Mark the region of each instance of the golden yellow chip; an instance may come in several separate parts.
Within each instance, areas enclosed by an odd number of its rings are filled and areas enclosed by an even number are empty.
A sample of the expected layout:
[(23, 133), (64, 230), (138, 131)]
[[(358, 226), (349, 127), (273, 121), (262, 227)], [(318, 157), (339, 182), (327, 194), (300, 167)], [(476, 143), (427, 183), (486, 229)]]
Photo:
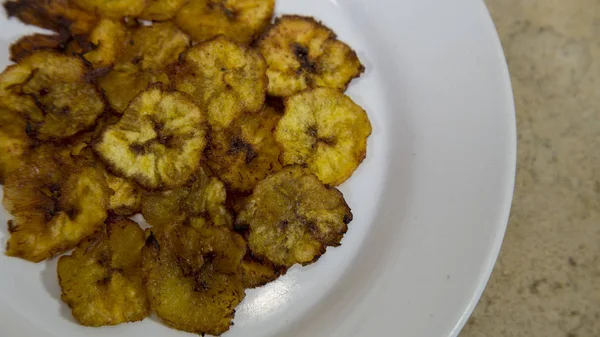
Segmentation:
[(245, 250), (245, 243), (240, 236), (224, 228), (208, 228), (198, 231), (189, 226), (175, 224), (158, 229), (152, 229), (152, 233), (148, 236), (143, 252), (144, 281), (151, 307), (166, 324), (178, 329), (198, 334), (220, 335), (229, 329), (235, 312), (235, 308), (243, 299), (245, 295), (239, 269)]
[(234, 119), (247, 112), (255, 112), (261, 110), (265, 101), (266, 89), (268, 81), (266, 75), (266, 65), (263, 58), (257, 51), (238, 44), (224, 37), (218, 37), (194, 47), (184, 54), (175, 76), (175, 85), (177, 89), (189, 94), (199, 106), (207, 111), (209, 124), (215, 129), (220, 129), (228, 126)]
[(291, 97), (286, 100), (286, 106), (284, 115), (279, 122), (275, 132), (275, 138), (283, 148), (282, 159), (283, 164), (296, 164), (305, 165), (325, 184), (333, 186), (339, 185), (348, 179), (366, 156), (366, 149), (367, 139), (372, 130), (370, 122), (366, 113), (362, 108), (354, 103), (349, 97), (334, 89), (324, 88), (316, 88)]
[(147, 89), (150, 84), (159, 82), (167, 86), (170, 82), (166, 67), (177, 61), (180, 55), (189, 45), (189, 38), (174, 25), (170, 22), (156, 23), (151, 26), (136, 27), (127, 39), (124, 49), (120, 55), (117, 63), (112, 71), (98, 79), (98, 83), (108, 100), (112, 108), (119, 113), (123, 112), (136, 95)]
[(6, 177), (4, 188), (3, 206), (15, 218), (9, 222), (10, 237), (7, 246), (7, 255), (14, 256), (36, 262), (49, 258), (72, 248), (101, 227), (107, 215), (108, 200), (111, 193), (100, 169), (76, 163), (53, 147), (41, 147), (27, 163)]
[(95, 13), (96, 15), (114, 18), (120, 18), (128, 16), (138, 16), (144, 9), (150, 0), (70, 0), (76, 5), (89, 13)]
[(190, 0), (179, 12), (175, 19), (176, 23), (194, 39), (199, 42), (205, 41), (219, 35), (224, 35), (229, 38), (241, 43), (248, 44), (255, 38), (267, 27), (270, 22), (274, 12), (275, 0)]
[(133, 180), (146, 189), (155, 190), (174, 188), (184, 185), (200, 167), (203, 151), (207, 143), (207, 127), (204, 114), (186, 95), (178, 92), (168, 92), (158, 88), (151, 88), (136, 97), (125, 111), (118, 123), (107, 127), (95, 145), (95, 151), (111, 170), (119, 175)]
[(25, 23), (60, 32), (70, 31), (74, 35), (87, 33), (94, 27), (97, 21), (97, 16), (80, 9), (72, 5), (70, 0), (14, 0), (4, 2), (5, 9), (9, 17), (16, 17)]
[(121, 323), (139, 321), (149, 315), (149, 306), (142, 281), (141, 256), (141, 250), (145, 242), (144, 233), (135, 222), (125, 220), (116, 223), (108, 224), (93, 236), (83, 242), (68, 256), (63, 256), (59, 259), (57, 267), (59, 281), (62, 291), (62, 300), (67, 303), (72, 310), (73, 315), (82, 325), (91, 326), (117, 325)]
[(311, 18), (298, 16), (283, 16), (266, 32), (259, 42), (259, 50), (268, 62), (269, 95), (287, 97), (306, 89), (318, 87), (327, 87), (345, 90), (352, 79), (359, 76), (365, 70), (355, 52), (348, 46), (337, 39), (333, 31)]
[(122, 113), (128, 106), (135, 97), (154, 83), (161, 83), (165, 85), (169, 85), (169, 78), (167, 74), (161, 71), (155, 72), (139, 70), (139, 67), (129, 64), (119, 64), (108, 74), (98, 79), (98, 84), (105, 95), (112, 108), (118, 113)]
[(104, 112), (104, 103), (102, 97), (93, 84), (87, 82), (85, 78), (87, 70), (82, 61), (75, 57), (66, 56), (50, 51), (38, 51), (23, 59), (19, 64), (8, 67), (0, 76), (0, 105), (17, 112), (29, 121), (29, 134), (41, 140), (58, 140), (72, 136), (93, 126), (98, 116)]
[(85, 43), (89, 43), (92, 51), (83, 50), (82, 55), (87, 61), (91, 63), (94, 68), (99, 68), (108, 67), (114, 64), (121, 55), (123, 51), (129, 33), (127, 28), (123, 22), (116, 20), (106, 19), (102, 19), (90, 33)]
[(144, 20), (159, 21), (169, 20), (175, 16), (181, 8), (188, 0), (151, 0), (140, 16), (140, 18)]
[(253, 255), (287, 268), (295, 264), (307, 265), (315, 261), (324, 253), (327, 246), (338, 246), (347, 230), (347, 225), (352, 219), (352, 214), (341, 193), (337, 189), (325, 187), (314, 175), (297, 166), (289, 166), (269, 176), (257, 184), (252, 194), (248, 199), (243, 210), (239, 213), (236, 222), (236, 228), (249, 228), (248, 245)]
[(137, 66), (144, 71), (156, 71), (164, 69), (170, 64), (177, 61), (181, 53), (185, 51), (190, 44), (190, 40), (188, 36), (179, 29), (176, 25), (171, 22), (162, 22), (147, 26), (141, 26), (134, 30), (130, 38), (126, 44), (126, 47), (120, 63), (130, 63)]
[(146, 221), (151, 225), (157, 227), (170, 225), (176, 222), (189, 222), (191, 226), (197, 229), (205, 227), (207, 223), (217, 226), (224, 226), (230, 229), (233, 223), (232, 216), (225, 206), (227, 194), (224, 184), (215, 177), (209, 177), (203, 168), (194, 177), (194, 181), (188, 185), (172, 190), (157, 192), (149, 192), (144, 194), (142, 198), (142, 213)]
[(252, 190), (256, 183), (271, 173), (281, 169), (279, 158), (281, 151), (273, 136), (273, 131), (281, 116), (273, 107), (268, 106), (258, 113), (244, 115), (237, 119), (227, 128), (221, 131), (211, 132), (211, 143), (208, 149), (208, 165), (227, 185), (230, 189), (244, 192)]

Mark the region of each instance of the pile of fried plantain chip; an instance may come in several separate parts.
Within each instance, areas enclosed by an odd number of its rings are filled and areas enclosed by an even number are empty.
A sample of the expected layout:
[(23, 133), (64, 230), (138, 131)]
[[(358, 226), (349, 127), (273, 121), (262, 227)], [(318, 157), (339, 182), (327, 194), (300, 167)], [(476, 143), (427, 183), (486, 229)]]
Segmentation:
[[(246, 289), (259, 287), (278, 278), (293, 266), (313, 263), (330, 247), (339, 246), (354, 216), (337, 186), (347, 180), (364, 160), (371, 126), (367, 113), (345, 93), (348, 84), (365, 70), (355, 52), (326, 26), (310, 17), (287, 15), (274, 19), (275, 0), (14, 0), (3, 3), (8, 15), (28, 23), (54, 32), (21, 37), (10, 48), (11, 65), (0, 74), (0, 182), (4, 187), (3, 205), (11, 215), (6, 254), (35, 262), (59, 256), (58, 271), (63, 301), (69, 305), (75, 319), (85, 326), (102, 326), (142, 320), (154, 311), (167, 326), (193, 333), (219, 335), (230, 329), (237, 305), (244, 299)], [(128, 217), (141, 213), (150, 226), (144, 230)]]

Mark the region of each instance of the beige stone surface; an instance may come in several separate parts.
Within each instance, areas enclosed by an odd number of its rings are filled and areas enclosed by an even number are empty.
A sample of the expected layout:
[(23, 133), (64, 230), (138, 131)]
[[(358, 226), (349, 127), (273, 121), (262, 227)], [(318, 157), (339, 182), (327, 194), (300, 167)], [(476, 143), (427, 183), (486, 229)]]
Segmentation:
[(516, 103), (519, 142), (516, 187), (511, 217), (500, 257), (487, 288), (473, 315), (460, 337), (532, 336), (555, 337), (600, 337), (600, 0), (487, 0), (501, 38), (510, 68)]

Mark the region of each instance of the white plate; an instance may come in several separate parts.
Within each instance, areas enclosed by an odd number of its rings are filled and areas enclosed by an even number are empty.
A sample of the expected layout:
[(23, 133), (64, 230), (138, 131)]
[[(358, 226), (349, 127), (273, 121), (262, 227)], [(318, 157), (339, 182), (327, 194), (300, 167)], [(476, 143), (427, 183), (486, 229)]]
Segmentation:
[[(341, 38), (355, 48), (367, 69), (363, 77), (352, 84), (349, 94), (369, 112), (374, 131), (369, 143), (367, 160), (342, 188), (355, 216), (341, 247), (329, 250), (319, 262), (306, 268), (293, 268), (285, 277), (260, 289), (251, 291), (238, 309), (235, 324), (227, 336), (452, 336), (457, 334), (470, 314), (484, 288), (500, 248), (508, 216), (514, 179), (516, 148), (514, 111), (509, 77), (502, 50), (492, 22), (481, 0), (279, 0), (277, 13), (295, 13), (315, 16), (336, 31)], [(80, 327), (73, 320), (67, 307), (60, 301), (55, 269), (56, 260), (38, 264), (1, 256), (0, 261), (0, 335), (5, 336), (127, 336), (183, 336), (187, 334), (167, 328), (151, 317), (139, 323), (97, 329)], [(25, 32), (34, 31), (13, 20), (0, 19), (0, 60), (7, 64), (9, 43)], [(1, 225), (0, 240), (3, 245), (7, 236), (6, 227)], [(3, 211), (0, 220), (4, 223), (9, 216)]]

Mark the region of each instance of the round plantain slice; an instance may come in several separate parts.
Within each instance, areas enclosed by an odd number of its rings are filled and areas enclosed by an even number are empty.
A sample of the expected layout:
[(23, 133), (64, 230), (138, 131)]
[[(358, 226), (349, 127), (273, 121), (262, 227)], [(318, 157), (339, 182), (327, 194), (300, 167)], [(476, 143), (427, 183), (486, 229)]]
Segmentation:
[(134, 30), (129, 39), (120, 63), (130, 63), (137, 66), (144, 71), (155, 71), (164, 69), (170, 64), (177, 61), (180, 54), (184, 52), (190, 45), (190, 40), (188, 36), (179, 29), (176, 25), (169, 21), (156, 23), (150, 26), (141, 26)]
[(134, 182), (111, 174), (105, 171), (105, 178), (109, 187), (113, 192), (109, 200), (109, 206), (108, 208), (112, 213), (123, 216), (129, 216), (141, 212), (141, 207), (142, 191)]
[(236, 219), (236, 228), (249, 228), (248, 244), (253, 255), (272, 262), (276, 265), (288, 268), (295, 264), (307, 265), (315, 261), (324, 253), (327, 246), (338, 246), (347, 229), (347, 225), (352, 219), (352, 214), (341, 193), (337, 189), (324, 187), (317, 177), (298, 166), (289, 166), (269, 176), (257, 184), (245, 206)]
[(285, 103), (285, 112), (275, 131), (275, 137), (283, 149), (281, 158), (284, 165), (295, 164), (306, 165), (324, 184), (335, 186), (339, 185), (349, 178), (365, 157), (367, 140), (372, 130), (370, 122), (365, 111), (347, 96), (337, 90), (328, 88), (316, 88), (288, 98)]
[(245, 253), (245, 243), (240, 236), (225, 228), (206, 228), (200, 231), (188, 226), (176, 224), (158, 229), (153, 228), (142, 251), (144, 282), (151, 307), (166, 324), (177, 329), (198, 334), (220, 335), (229, 329), (235, 312), (235, 307), (243, 300), (245, 293), (239, 270), (242, 259)]
[(8, 241), (6, 254), (36, 262), (49, 258), (72, 248), (101, 227), (107, 215), (108, 200), (111, 193), (99, 168), (74, 162), (54, 147), (42, 146), (30, 157), (26, 164), (9, 174), (5, 181), (4, 190), (3, 205), (15, 218), (9, 222), (9, 231), (11, 235)]
[(104, 103), (101, 95), (93, 84), (86, 82), (87, 69), (82, 61), (75, 57), (66, 56), (50, 51), (38, 51), (22, 60), (19, 64), (8, 67), (0, 76), (0, 105), (17, 112), (29, 121), (29, 134), (41, 140), (59, 140), (69, 137), (94, 125), (98, 116), (104, 112)]
[(0, 107), (0, 148), (3, 151), (0, 151), (0, 185), (4, 182), (6, 176), (11, 172), (21, 167), (24, 163), (25, 157), (35, 145), (35, 142), (26, 135), (27, 124), (25, 120), (15, 113)]
[(59, 257), (57, 268), (59, 281), (62, 291), (62, 300), (67, 303), (72, 310), (73, 316), (82, 324), (88, 326), (103, 326), (143, 320), (149, 313), (149, 306), (142, 280), (141, 257), (141, 250), (145, 242), (145, 234), (134, 221), (124, 220), (119, 222), (106, 225), (97, 233), (77, 246), (71, 255)]
[(281, 150), (273, 135), (273, 131), (281, 116), (273, 107), (267, 106), (259, 113), (243, 115), (236, 120), (226, 130), (211, 132), (211, 144), (208, 149), (208, 165), (227, 185), (232, 191), (247, 192), (252, 190), (256, 183), (271, 173), (281, 169), (279, 158)]
[(275, 0), (190, 0), (187, 4), (183, 6), (175, 18), (175, 22), (195, 40), (199, 42), (208, 40), (218, 35), (224, 35), (231, 39), (241, 43), (248, 44), (255, 38), (267, 27), (270, 22), (274, 12)]
[(145, 8), (149, 0), (71, 0), (74, 4), (89, 13), (94, 13), (98, 15), (111, 18), (134, 17), (139, 15)]
[(169, 76), (164, 72), (159, 72), (143, 71), (131, 64), (119, 64), (110, 72), (106, 75), (98, 79), (98, 85), (104, 93), (110, 105), (117, 113), (122, 114), (123, 112), (137, 95), (148, 88), (150, 84), (157, 83), (169, 84)]
[(200, 169), (200, 171), (195, 175), (194, 180), (191, 184), (172, 190), (156, 192), (148, 192), (143, 194), (142, 201), (142, 213), (146, 221), (151, 225), (155, 227), (160, 227), (169, 225), (175, 222), (188, 222), (193, 227), (197, 229), (201, 229), (209, 223), (215, 226), (225, 226), (230, 229), (233, 224), (232, 216), (225, 206), (227, 194), (224, 184), (216, 178), (208, 176), (204, 169)]
[(152, 0), (144, 10), (139, 18), (143, 20), (158, 21), (162, 21), (172, 19), (178, 12), (181, 8), (188, 0)]
[(188, 93), (200, 107), (206, 109), (209, 122), (215, 131), (227, 127), (232, 121), (244, 113), (257, 112), (263, 108), (268, 80), (266, 76), (266, 65), (263, 58), (257, 51), (238, 44), (221, 36), (189, 49), (183, 56), (175, 76), (175, 85), (178, 90)]
[(9, 17), (18, 17), (22, 22), (58, 32), (70, 31), (74, 35), (87, 33), (93, 28), (98, 19), (93, 13), (89, 13), (72, 5), (70, 0), (14, 0), (4, 2), (4, 7)]
[(281, 16), (260, 40), (258, 45), (260, 51), (268, 63), (269, 94), (273, 96), (287, 97), (306, 89), (318, 87), (327, 87), (345, 90), (350, 81), (359, 76), (365, 70), (354, 51), (344, 43), (338, 40), (331, 30), (312, 18), (299, 16)]
[(156, 190), (174, 188), (184, 185), (200, 167), (203, 151), (207, 143), (207, 128), (203, 111), (199, 108), (184, 94), (177, 92), (167, 92), (157, 87), (151, 87), (136, 97), (125, 111), (118, 123), (107, 127), (95, 145), (95, 151), (111, 170), (121, 176), (133, 180), (148, 190)]

